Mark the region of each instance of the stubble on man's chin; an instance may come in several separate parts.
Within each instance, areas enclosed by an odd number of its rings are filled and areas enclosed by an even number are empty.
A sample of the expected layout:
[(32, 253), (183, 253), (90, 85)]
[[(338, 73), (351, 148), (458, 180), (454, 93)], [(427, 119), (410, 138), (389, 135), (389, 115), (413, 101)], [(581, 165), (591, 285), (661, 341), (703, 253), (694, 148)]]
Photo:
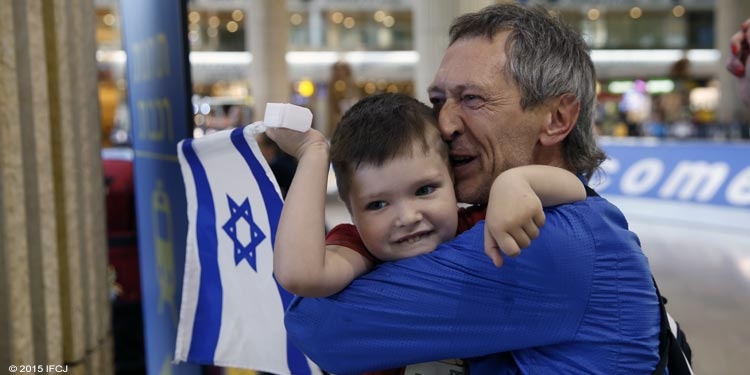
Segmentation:
[(491, 184), (487, 185), (486, 187), (482, 186), (462, 186), (459, 182), (455, 187), (458, 202), (463, 204), (476, 205), (485, 205), (488, 203)]

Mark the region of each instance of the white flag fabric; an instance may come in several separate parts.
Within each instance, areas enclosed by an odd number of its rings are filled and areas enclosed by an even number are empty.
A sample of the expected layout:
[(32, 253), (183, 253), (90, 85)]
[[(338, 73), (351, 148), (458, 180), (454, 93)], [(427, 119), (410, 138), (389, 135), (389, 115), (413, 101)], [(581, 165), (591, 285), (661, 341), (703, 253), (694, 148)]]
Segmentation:
[(186, 190), (188, 221), (188, 231), (182, 301), (176, 343), (175, 362), (185, 361), (224, 367), (244, 368), (279, 374), (316, 374), (321, 372), (287, 338), (284, 322), (284, 311), (294, 296), (277, 285), (273, 275), (273, 243), (283, 203), (277, 183), (254, 138), (256, 127), (249, 125), (242, 128), (221, 131), (196, 139), (185, 139), (178, 144), (178, 154)]

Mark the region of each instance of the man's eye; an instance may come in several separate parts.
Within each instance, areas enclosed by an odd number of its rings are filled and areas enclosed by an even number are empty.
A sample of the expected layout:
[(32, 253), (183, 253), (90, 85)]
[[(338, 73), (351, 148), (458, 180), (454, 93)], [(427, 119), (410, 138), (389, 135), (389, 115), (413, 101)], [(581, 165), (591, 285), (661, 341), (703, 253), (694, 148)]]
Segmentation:
[(376, 211), (374, 210), (379, 210), (385, 207), (386, 206), (386, 202), (384, 201), (376, 201), (368, 203), (365, 207), (367, 209), (365, 210)]
[(433, 193), (436, 189), (436, 187), (432, 185), (426, 185), (417, 189), (415, 193), (416, 196), (422, 196), (427, 195)]
[(479, 106), (482, 102), (483, 101), (481, 97), (476, 95), (470, 95), (466, 94), (468, 95), (463, 95), (461, 99), (463, 103), (470, 107), (474, 107)]

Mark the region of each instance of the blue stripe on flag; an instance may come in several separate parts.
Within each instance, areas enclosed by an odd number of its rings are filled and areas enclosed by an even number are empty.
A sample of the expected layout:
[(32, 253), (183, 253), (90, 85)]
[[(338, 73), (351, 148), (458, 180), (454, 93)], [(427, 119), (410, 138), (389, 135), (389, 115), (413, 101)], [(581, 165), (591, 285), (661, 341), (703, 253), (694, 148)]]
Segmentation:
[[(238, 151), (243, 157), (250, 168), (255, 180), (259, 187), (262, 195), (269, 221), (271, 234), (271, 244), (273, 246), (283, 204), (281, 198), (260, 162), (256, 159), (243, 134), (243, 128), (238, 128), (232, 131), (231, 136), (232, 142)], [(295, 347), (287, 337), (287, 361), (290, 371), (294, 374), (307, 375), (311, 373), (309, 366), (305, 357), (300, 350)], [(282, 288), (276, 283), (285, 310), (291, 302), (294, 296)]]
[(188, 357), (193, 361), (205, 363), (213, 363), (220, 332), (222, 311), (222, 288), (217, 254), (218, 242), (216, 231), (216, 218), (211, 189), (206, 172), (192, 146), (193, 139), (186, 139), (182, 145), (183, 153), (192, 173), (196, 191), (196, 196), (198, 204), (196, 216), (196, 234), (199, 260), (201, 269), (198, 298), (193, 327), (191, 343)]

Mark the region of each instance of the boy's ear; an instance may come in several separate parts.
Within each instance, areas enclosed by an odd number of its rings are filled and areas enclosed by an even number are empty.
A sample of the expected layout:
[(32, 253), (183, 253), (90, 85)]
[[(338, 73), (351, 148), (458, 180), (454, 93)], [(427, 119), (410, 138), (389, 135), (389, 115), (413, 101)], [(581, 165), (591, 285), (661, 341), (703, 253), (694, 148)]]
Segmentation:
[(559, 96), (553, 99), (549, 107), (551, 118), (549, 122), (542, 130), (539, 140), (543, 146), (550, 146), (561, 142), (570, 132), (577, 121), (580, 110), (580, 101), (574, 94), (568, 93)]

